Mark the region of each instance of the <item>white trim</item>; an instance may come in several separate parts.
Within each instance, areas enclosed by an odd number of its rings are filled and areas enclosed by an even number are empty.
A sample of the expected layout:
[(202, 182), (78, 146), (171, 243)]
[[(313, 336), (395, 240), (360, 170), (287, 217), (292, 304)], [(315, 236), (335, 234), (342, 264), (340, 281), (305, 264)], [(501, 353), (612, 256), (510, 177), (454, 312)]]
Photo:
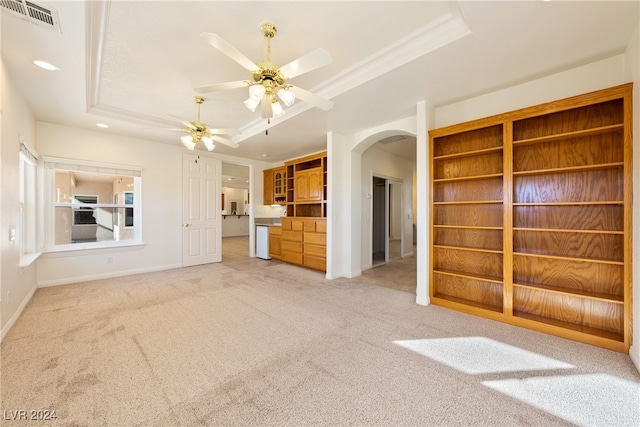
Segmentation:
[(182, 264), (172, 264), (146, 268), (126, 270), (92, 275), (80, 276), (69, 279), (60, 279), (38, 282), (37, 286), (40, 288), (64, 285), (88, 281), (126, 276), (137, 274), (147, 273), (168, 270), (173, 269), (182, 268)]
[(21, 254), (19, 264), (20, 268), (24, 268), (27, 267), (33, 263), (42, 253), (43, 252), (33, 252), (29, 253), (25, 253)]
[(635, 366), (639, 373), (640, 371), (640, 345), (632, 345), (629, 350), (629, 355), (632, 362)]
[(0, 342), (2, 342), (5, 338), (11, 329), (22, 313), (24, 309), (31, 299), (37, 289), (37, 286), (32, 288), (32, 289), (27, 295), (13, 315), (2, 329), (1, 331)]
[(90, 161), (77, 159), (63, 158), (48, 156), (43, 156), (43, 160), (45, 168), (50, 169), (59, 169), (71, 171), (79, 171), (99, 173), (122, 176), (133, 176), (140, 177), (143, 169), (141, 166)]
[(99, 250), (110, 250), (122, 248), (129, 248), (139, 246), (145, 246), (144, 242), (132, 240), (125, 240), (121, 241), (108, 241), (98, 242), (74, 243), (63, 245), (57, 245), (45, 251), (47, 257), (73, 256), (77, 256), (77, 251), (92, 251), (92, 253), (98, 253)]

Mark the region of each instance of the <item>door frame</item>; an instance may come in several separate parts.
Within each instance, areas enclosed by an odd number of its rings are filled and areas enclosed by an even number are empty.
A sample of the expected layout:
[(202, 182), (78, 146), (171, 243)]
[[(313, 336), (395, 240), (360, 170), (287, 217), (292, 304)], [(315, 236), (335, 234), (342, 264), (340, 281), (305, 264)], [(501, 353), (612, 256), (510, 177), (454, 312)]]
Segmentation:
[(402, 190), (400, 196), (400, 249), (400, 259), (404, 258), (404, 217), (405, 213), (404, 198), (404, 180), (372, 171), (371, 176), (369, 181), (371, 186), (371, 195), (369, 207), (369, 228), (370, 232), (369, 237), (369, 265), (373, 268), (373, 231), (374, 223), (373, 219), (374, 213), (374, 202), (375, 192), (373, 186), (373, 182), (374, 178), (384, 179), (385, 183), (385, 196), (384, 205), (385, 217), (384, 221), (385, 227), (384, 233), (385, 237), (385, 258), (384, 263), (389, 263), (389, 213), (390, 205), (389, 188), (392, 183), (400, 184)]

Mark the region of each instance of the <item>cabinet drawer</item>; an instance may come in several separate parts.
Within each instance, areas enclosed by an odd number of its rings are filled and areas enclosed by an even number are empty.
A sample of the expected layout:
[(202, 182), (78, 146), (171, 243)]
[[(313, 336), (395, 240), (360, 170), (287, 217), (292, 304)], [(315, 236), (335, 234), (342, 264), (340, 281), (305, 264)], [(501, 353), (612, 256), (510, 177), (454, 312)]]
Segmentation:
[(282, 252), (284, 253), (285, 251), (296, 252), (302, 254), (303, 250), (302, 247), (303, 249), (302, 243), (282, 240), (281, 243)]
[(316, 229), (315, 231), (319, 233), (326, 233), (326, 220), (316, 220)]
[(304, 266), (318, 270), (325, 271), (326, 269), (326, 260), (323, 258), (321, 258), (305, 255), (303, 264)]
[(279, 236), (282, 234), (282, 228), (277, 226), (273, 226), (269, 227), (269, 233), (270, 235)]
[(307, 244), (305, 241), (304, 248), (304, 254), (305, 256), (310, 255), (317, 257), (326, 258), (326, 247), (323, 245), (319, 245)]
[(282, 230), (282, 240), (285, 241), (291, 241), (302, 242), (303, 234), (301, 231)]
[(282, 253), (281, 259), (282, 261), (294, 264), (303, 265), (303, 257), (302, 253), (299, 253), (287, 251), (283, 250)]
[(282, 218), (282, 229), (285, 230), (302, 231), (303, 229), (303, 220), (299, 219), (291, 218)]
[(303, 230), (306, 232), (315, 232), (316, 230), (316, 220), (304, 220), (303, 223)]
[(305, 232), (304, 235), (304, 242), (307, 243), (315, 244), (320, 245), (326, 245), (326, 234), (320, 233), (315, 233)]

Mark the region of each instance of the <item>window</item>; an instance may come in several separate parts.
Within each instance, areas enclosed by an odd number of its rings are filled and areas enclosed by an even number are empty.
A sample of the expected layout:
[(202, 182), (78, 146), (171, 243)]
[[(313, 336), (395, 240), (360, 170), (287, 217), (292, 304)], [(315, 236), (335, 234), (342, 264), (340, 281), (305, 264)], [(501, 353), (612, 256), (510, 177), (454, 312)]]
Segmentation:
[(45, 167), (50, 190), (50, 205), (49, 222), (52, 228), (47, 238), (47, 251), (86, 249), (141, 244), (141, 169), (136, 167), (52, 158), (45, 158)]
[(38, 253), (37, 236), (37, 213), (36, 209), (37, 187), (37, 158), (26, 145), (21, 136), (20, 146), (19, 163), (19, 213), (18, 224), (16, 232), (16, 238), (19, 244), (21, 260), (19, 265), (24, 266), (28, 265), (37, 258)]

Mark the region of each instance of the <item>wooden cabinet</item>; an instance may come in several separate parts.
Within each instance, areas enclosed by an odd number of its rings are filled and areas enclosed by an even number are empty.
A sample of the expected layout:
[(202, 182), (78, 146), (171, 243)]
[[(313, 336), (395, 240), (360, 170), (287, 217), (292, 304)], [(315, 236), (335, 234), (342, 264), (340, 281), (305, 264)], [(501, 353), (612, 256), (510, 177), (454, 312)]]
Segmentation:
[(319, 218), (298, 218), (282, 217), (282, 234), (281, 259), (287, 262), (323, 271), (326, 271), (326, 220)]
[(277, 226), (270, 226), (269, 229), (269, 254), (272, 258), (277, 259), (281, 259), (281, 237), (282, 231), (281, 227)]
[(286, 167), (281, 167), (273, 169), (273, 187), (274, 199), (275, 203), (280, 204), (286, 204)]
[(317, 168), (299, 171), (295, 173), (295, 201), (298, 202), (323, 201), (323, 189), (324, 185), (323, 180), (323, 173), (321, 168), (317, 167)]
[(432, 301), (437, 304), (619, 351), (628, 351), (631, 338), (631, 88), (629, 84), (446, 128), (431, 131), (431, 231), (430, 290)]
[(282, 205), (286, 204), (286, 167), (280, 167), (278, 168), (269, 169), (263, 171), (263, 175), (264, 205), (282, 204)]
[(275, 203), (274, 194), (274, 180), (273, 169), (263, 170), (263, 205), (270, 205)]
[(287, 189), (286, 200), (287, 206), (287, 216), (304, 217), (326, 217), (327, 181), (327, 159), (326, 152), (309, 156), (284, 163), (286, 164)]

